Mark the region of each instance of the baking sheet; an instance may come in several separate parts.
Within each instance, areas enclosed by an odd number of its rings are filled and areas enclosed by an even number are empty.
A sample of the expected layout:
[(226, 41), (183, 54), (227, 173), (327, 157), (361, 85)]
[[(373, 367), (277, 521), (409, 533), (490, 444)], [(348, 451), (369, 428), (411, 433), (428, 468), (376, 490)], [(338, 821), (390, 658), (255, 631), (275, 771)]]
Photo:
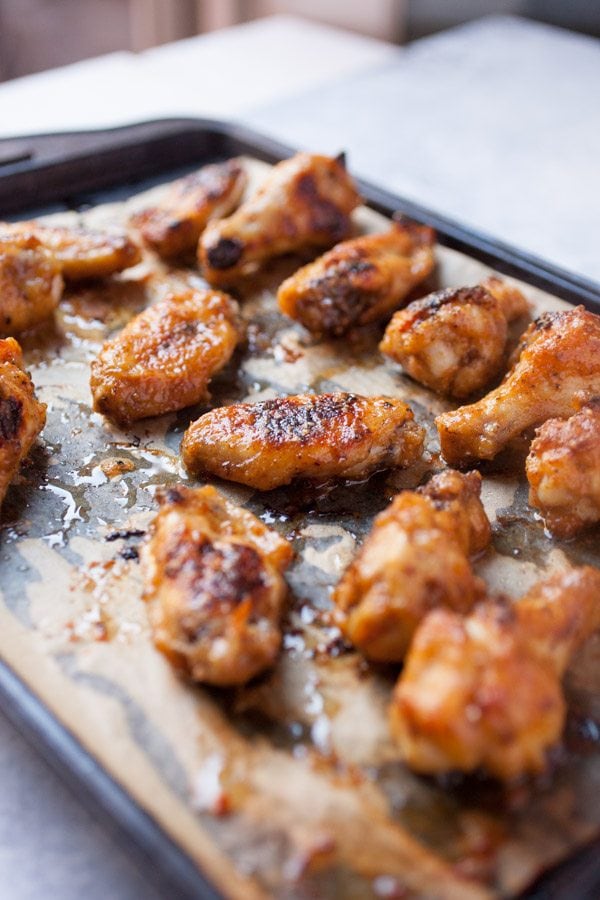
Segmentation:
[[(89, 364), (103, 340), (159, 294), (162, 265), (151, 259), (113, 282), (70, 291), (53, 327), (25, 340), (26, 361), (49, 412), (44, 437), (3, 506), (1, 545), (0, 653), (90, 751), (164, 827), (226, 894), (244, 898), (272, 893), (284, 898), (402, 896), (408, 891), (444, 898), (516, 893), (540, 871), (598, 833), (600, 769), (597, 739), (600, 640), (592, 638), (567, 678), (571, 709), (565, 746), (548, 778), (506, 792), (479, 779), (437, 781), (415, 778), (398, 763), (384, 716), (397, 670), (369, 666), (345, 646), (328, 622), (329, 592), (367, 531), (372, 517), (399, 488), (415, 486), (437, 467), (434, 416), (448, 406), (404, 377), (376, 351), (381, 329), (365, 329), (349, 340), (318, 344), (276, 312), (272, 290), (299, 262), (284, 259), (243, 290), (243, 313), (250, 323), (248, 343), (213, 386), (214, 404), (308, 390), (346, 390), (403, 397), (428, 428), (430, 457), (409, 472), (378, 475), (363, 484), (280, 489), (264, 496), (232, 485), (219, 485), (292, 540), (298, 557), (288, 576), (292, 591), (282, 656), (273, 673), (247, 688), (223, 693), (183, 685), (151, 643), (135, 552), (156, 508), (152, 496), (158, 485), (186, 479), (176, 454), (184, 428), (205, 406), (143, 424), (133, 432), (120, 432), (90, 410)], [(597, 559), (598, 530), (571, 544), (554, 545), (526, 507), (526, 490), (508, 460), (485, 473), (484, 502), (492, 520), (498, 512), (493, 548), (477, 565), (492, 588), (519, 595), (547, 568)], [(474, 283), (490, 270), (452, 250), (439, 248), (435, 287)], [(120, 222), (147, 197), (58, 216), (94, 224)], [(566, 305), (533, 288), (524, 289), (537, 311)], [(384, 225), (379, 215), (362, 209), (357, 217), (363, 230)], [(252, 161), (253, 180), (260, 180), (266, 167)], [(169, 277), (199, 278), (182, 269)]]

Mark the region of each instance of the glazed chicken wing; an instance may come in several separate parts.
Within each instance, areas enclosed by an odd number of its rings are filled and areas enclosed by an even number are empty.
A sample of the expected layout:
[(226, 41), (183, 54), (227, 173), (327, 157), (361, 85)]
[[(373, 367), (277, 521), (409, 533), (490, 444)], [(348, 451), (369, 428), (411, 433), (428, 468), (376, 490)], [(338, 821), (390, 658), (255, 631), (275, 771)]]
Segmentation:
[(105, 343), (97, 359), (92, 363), (90, 384), (94, 400), (94, 409), (124, 427), (137, 420), (176, 411), (209, 398), (207, 387), (210, 378), (228, 362), (241, 336), (237, 315), (237, 304), (228, 295), (212, 290), (198, 290), (190, 288), (171, 293), (138, 315), (114, 338)]
[(394, 315), (380, 345), (381, 351), (402, 365), (412, 378), (439, 394), (459, 398), (463, 398), (483, 388), (500, 369), (504, 358), (508, 332), (508, 323), (526, 313), (528, 309), (527, 301), (520, 291), (511, 287), (497, 278), (491, 277), (476, 287), (442, 290), (415, 301)]
[(517, 361), (501, 385), (476, 403), (443, 414), (436, 419), (444, 459), (451, 465), (466, 465), (476, 459), (491, 459), (515, 437), (554, 416), (565, 417), (571, 415), (581, 404), (600, 394), (600, 317), (580, 307), (569, 310), (545, 314), (529, 326), (523, 337)]
[(537, 583), (525, 597), (511, 606), (498, 600), (481, 603), (466, 619), (449, 610), (432, 611), (417, 630), (396, 688), (390, 712), (391, 727), (405, 761), (418, 772), (434, 773), (482, 768), (504, 781), (545, 769), (547, 750), (560, 738), (565, 718), (565, 705), (560, 679), (574, 652), (600, 624), (600, 572), (590, 566), (554, 574)]
[(44, 426), (46, 418), (46, 405), (36, 400), (33, 384), (29, 376), (23, 369), (23, 363), (20, 345), (12, 337), (0, 341), (0, 504), (2, 503), (9, 485), (19, 468), (21, 462), (28, 454), (36, 438)]
[(274, 166), (259, 190), (230, 217), (209, 224), (201, 238), (198, 251), (203, 273), (211, 285), (231, 284), (269, 259), (285, 253), (310, 248), (328, 247), (348, 236), (351, 227), (350, 214), (360, 201), (359, 194), (341, 159), (301, 153)]
[(275, 662), (281, 641), (279, 623), (287, 590), (283, 575), (293, 556), (290, 544), (250, 513), (232, 503), (210, 485), (196, 490), (178, 485), (159, 494), (160, 510), (154, 521), (151, 538), (141, 554), (146, 597), (156, 646), (193, 680), (221, 686), (243, 684)]
[(35, 221), (1, 225), (1, 233), (8, 235), (33, 236), (52, 256), (66, 280), (78, 280), (102, 278), (121, 271), (137, 264), (141, 259), (140, 248), (123, 232), (115, 231), (107, 232), (93, 230), (81, 227), (71, 227), (56, 225), (48, 225)]
[(0, 335), (10, 335), (17, 334), (36, 325), (50, 316), (58, 305), (63, 289), (63, 282), (58, 265), (48, 252), (33, 235), (18, 234), (8, 235), (0, 230)]
[(600, 521), (600, 402), (596, 401), (566, 420), (550, 419), (537, 431), (526, 462), (526, 472), (530, 487), (529, 503), (541, 511), (548, 529), (559, 538), (569, 538), (579, 531)]
[(341, 243), (312, 263), (302, 268), (283, 283), (278, 292), (278, 303), (283, 312), (302, 323), (313, 334), (339, 336), (354, 326), (366, 324), (384, 318), (397, 308), (409, 293), (432, 272), (435, 264), (433, 245), (435, 237), (432, 229), (407, 221), (394, 222), (388, 232), (381, 234), (370, 234)]
[(422, 454), (425, 430), (416, 423), (409, 407), (399, 400), (383, 397), (367, 398), (345, 393), (291, 396), (253, 403), (236, 404), (210, 411), (191, 424), (184, 436), (181, 448), (184, 463), (189, 472), (196, 474), (210, 474), (261, 490), (269, 490), (289, 483), (295, 478), (322, 480), (333, 478), (360, 478), (382, 468), (412, 465)]
[(469, 557), (483, 550), (490, 541), (490, 525), (480, 500), (481, 476), (476, 472), (462, 474), (449, 469), (432, 478), (423, 489), (402, 492), (375, 520), (370, 534), (341, 579), (333, 595), (337, 623), (347, 638), (365, 655), (373, 660), (394, 662), (403, 660), (417, 625), (433, 607), (443, 606), (461, 613), (467, 612), (484, 595), (484, 583), (472, 572)]
[(225, 162), (205, 166), (198, 171), (173, 182), (159, 203), (155, 206), (137, 212), (130, 218), (130, 224), (139, 230), (145, 242), (165, 259), (171, 259), (196, 249), (200, 235), (209, 221), (228, 215), (236, 208), (240, 201), (247, 182), (247, 177), (240, 161), (233, 159)]

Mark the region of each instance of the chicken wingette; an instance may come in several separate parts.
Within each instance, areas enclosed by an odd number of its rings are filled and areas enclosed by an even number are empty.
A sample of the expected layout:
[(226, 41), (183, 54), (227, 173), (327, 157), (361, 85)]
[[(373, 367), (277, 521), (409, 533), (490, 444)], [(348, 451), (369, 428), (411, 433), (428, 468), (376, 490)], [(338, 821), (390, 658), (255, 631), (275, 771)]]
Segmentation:
[(277, 295), (279, 306), (284, 313), (300, 322), (315, 335), (340, 336), (353, 327), (386, 318), (398, 307), (411, 291), (431, 273), (435, 265), (433, 247), (435, 236), (432, 229), (406, 220), (393, 222), (389, 231), (381, 234), (369, 234), (339, 244), (315, 261), (302, 268), (282, 284)]
[(454, 771), (471, 772), (479, 768), (504, 781), (545, 770), (548, 749), (559, 740), (564, 726), (566, 707), (560, 680), (574, 652), (600, 625), (600, 571), (588, 566), (550, 575), (536, 584), (522, 599), (513, 603), (489, 600), (479, 605), (466, 618), (448, 609), (431, 611), (417, 630), (396, 688), (390, 710), (391, 728), (403, 759), (416, 771), (433, 774)]
[(246, 185), (247, 177), (240, 160), (234, 159), (225, 162), (204, 166), (200, 170), (171, 183), (157, 204), (134, 213), (130, 219), (130, 224), (140, 232), (144, 241), (162, 257), (168, 260), (196, 249), (200, 235), (209, 221), (228, 215), (238, 206)]
[(7, 489), (18, 470), (22, 460), (27, 456), (35, 440), (45, 425), (46, 417), (46, 406), (36, 399), (34, 386), (29, 375), (24, 371), (21, 349), (18, 343), (12, 337), (0, 341), (0, 505), (4, 499)]
[(273, 167), (262, 186), (229, 217), (209, 224), (201, 237), (198, 250), (199, 261), (204, 275), (210, 283), (218, 286), (232, 284), (271, 258), (288, 252), (329, 247), (348, 236), (351, 229), (350, 213), (361, 201), (354, 182), (346, 170), (343, 160), (305, 153), (300, 153)]
[(529, 501), (532, 506), (540, 510), (547, 528), (558, 538), (570, 538), (581, 530), (600, 521), (600, 401), (584, 407), (569, 419), (551, 419), (545, 422), (537, 432), (526, 461), (526, 472), (530, 487)]
[(51, 316), (58, 304), (62, 295), (63, 283), (58, 264), (35, 236), (22, 234), (9, 235), (0, 229), (0, 336), (14, 335), (33, 327)]
[(600, 395), (600, 316), (586, 310), (581, 306), (569, 310), (544, 314), (529, 326), (518, 349), (518, 358), (501, 385), (477, 402), (440, 415), (436, 420), (443, 456), (450, 465), (467, 465), (478, 459), (492, 459), (514, 438), (552, 417), (567, 417), (574, 413), (580, 405)]
[(412, 303), (394, 315), (380, 345), (381, 351), (400, 364), (413, 379), (440, 394), (461, 399), (484, 388), (500, 370), (505, 354), (509, 323), (527, 313), (529, 304), (520, 291), (497, 278), (490, 277), (479, 285), (467, 288), (451, 288), (433, 293)]
[(117, 336), (104, 344), (96, 360), (92, 362), (90, 384), (95, 408), (121, 426), (127, 426), (140, 419), (176, 411), (208, 398), (208, 384), (212, 376), (228, 362), (241, 336), (236, 302), (226, 294), (212, 290), (178, 288), (131, 320)]
[(156, 646), (192, 680), (220, 686), (243, 684), (274, 663), (281, 644), (280, 620), (287, 591), (283, 575), (293, 556), (290, 544), (246, 510), (235, 505), (210, 485), (199, 489), (178, 486), (160, 491), (158, 497), (161, 508), (154, 521), (150, 539), (142, 552), (145, 593)]
[(409, 407), (397, 399), (385, 397), (368, 398), (346, 393), (320, 395), (298, 395), (251, 403), (236, 404), (212, 410), (191, 424), (184, 436), (180, 451), (187, 470), (194, 474), (209, 474), (241, 483), (260, 490), (269, 490), (300, 478), (322, 481), (333, 478), (358, 479), (384, 468), (409, 466), (422, 455), (425, 430), (416, 423)]
[(441, 606), (464, 614), (484, 595), (485, 585), (473, 572), (469, 558), (484, 550), (490, 539), (490, 525), (480, 500), (481, 478), (478, 472), (463, 474), (447, 469), (431, 479), (424, 488), (400, 493), (386, 509), (376, 517), (371, 532), (337, 585), (333, 595), (336, 621), (347, 639), (369, 658), (377, 661), (398, 662), (404, 658), (415, 630), (431, 609)]

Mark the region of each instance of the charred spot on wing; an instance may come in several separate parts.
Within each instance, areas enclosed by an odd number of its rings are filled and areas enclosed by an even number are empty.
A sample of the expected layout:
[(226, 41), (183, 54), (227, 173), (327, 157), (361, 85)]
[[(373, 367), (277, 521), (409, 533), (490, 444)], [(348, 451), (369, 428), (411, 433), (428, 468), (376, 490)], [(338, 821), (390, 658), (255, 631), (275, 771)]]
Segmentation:
[(436, 232), (432, 227), (419, 222), (400, 211), (396, 211), (391, 218), (393, 222), (398, 228), (407, 232), (416, 244), (432, 246), (435, 242), (436, 238)]
[(18, 434), (22, 419), (23, 409), (23, 405), (21, 401), (11, 396), (0, 398), (0, 438), (7, 441), (15, 439)]
[(189, 490), (186, 486), (181, 485), (179, 486), (160, 487), (156, 492), (156, 498), (160, 506), (171, 505), (179, 505), (185, 503), (187, 499)]
[(189, 613), (186, 631), (190, 632), (193, 621), (197, 624), (209, 613), (225, 606), (232, 609), (240, 605), (243, 601), (256, 599), (266, 586), (265, 572), (260, 554), (251, 546), (239, 543), (215, 543), (209, 540), (204, 540), (191, 551), (188, 572), (191, 576), (189, 585), (193, 596), (192, 601), (193, 612)]
[(207, 257), (209, 265), (213, 268), (222, 270), (231, 268), (237, 264), (243, 255), (244, 245), (240, 240), (229, 238), (220, 238), (218, 242), (207, 250)]
[(347, 235), (349, 227), (349, 218), (335, 204), (322, 196), (319, 191), (312, 173), (305, 173), (296, 180), (295, 191), (298, 199), (309, 207), (311, 230), (318, 233), (325, 233), (330, 235), (333, 241), (343, 238)]
[(346, 151), (342, 151), (336, 155), (335, 160), (344, 170), (347, 170), (347, 155)]

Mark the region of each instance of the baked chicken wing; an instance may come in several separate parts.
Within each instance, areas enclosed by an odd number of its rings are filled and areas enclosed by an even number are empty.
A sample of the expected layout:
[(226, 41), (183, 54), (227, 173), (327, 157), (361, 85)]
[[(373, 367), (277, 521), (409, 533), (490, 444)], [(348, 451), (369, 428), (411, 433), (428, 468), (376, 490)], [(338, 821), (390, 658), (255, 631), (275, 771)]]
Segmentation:
[(351, 227), (350, 214), (360, 201), (360, 196), (341, 159), (301, 153), (274, 166), (259, 190), (230, 217), (209, 224), (200, 240), (198, 252), (204, 275), (212, 285), (231, 284), (269, 259), (288, 252), (331, 246), (349, 235)]
[(435, 237), (432, 228), (401, 220), (393, 223), (388, 233), (370, 234), (341, 243), (312, 263), (302, 268), (283, 283), (278, 292), (278, 303), (284, 313), (300, 322), (313, 334), (339, 336), (354, 326), (366, 324), (387, 317), (397, 308), (410, 292), (432, 272), (435, 262), (433, 247)]
[(600, 521), (600, 401), (585, 407), (567, 420), (549, 419), (537, 432), (526, 461), (526, 472), (530, 487), (529, 503), (540, 510), (549, 530), (559, 538), (569, 538), (579, 531)]
[(0, 231), (8, 236), (17, 235), (36, 238), (55, 260), (65, 280), (78, 280), (102, 278), (121, 271), (137, 264), (141, 259), (140, 249), (125, 232), (114, 231), (106, 232), (80, 227), (71, 227), (56, 225), (48, 225), (35, 221), (2, 224)]
[(236, 208), (240, 201), (247, 182), (246, 174), (240, 161), (233, 159), (225, 162), (205, 166), (198, 171), (173, 182), (157, 205), (137, 212), (130, 219), (130, 224), (139, 230), (145, 242), (165, 259), (171, 259), (196, 249), (200, 235), (209, 221), (228, 215)]
[(36, 325), (50, 316), (58, 305), (63, 292), (63, 282), (58, 265), (48, 252), (33, 235), (17, 234), (8, 235), (0, 229), (0, 335), (10, 335), (17, 334)]
[(407, 308), (396, 313), (388, 326), (380, 346), (381, 351), (400, 364), (412, 378), (439, 394), (462, 399), (483, 388), (500, 369), (505, 355), (509, 323), (527, 312), (528, 304), (521, 292), (493, 276), (479, 285), (470, 288), (448, 289), (433, 293), (410, 304)]
[(476, 472), (464, 474), (451, 470), (446, 470), (432, 478), (424, 488), (400, 493), (375, 520), (370, 534), (338, 584), (333, 596), (336, 620), (343, 633), (365, 656), (378, 661), (401, 661), (405, 655), (415, 630), (430, 610), (440, 606), (465, 614), (482, 597), (486, 586), (472, 571), (469, 557), (482, 551), (490, 541), (490, 525), (480, 500), (481, 476)]
[(501, 601), (485, 601), (465, 618), (450, 610), (436, 610), (430, 613), (417, 630), (396, 688), (390, 712), (391, 727), (405, 762), (422, 773), (438, 773), (456, 770), (470, 772), (481, 767), (499, 779), (508, 780), (545, 769), (547, 751), (561, 736), (565, 718), (565, 704), (560, 679), (574, 652), (600, 624), (600, 571), (588, 567), (553, 574), (536, 584), (525, 597), (511, 605)]
[(271, 665), (277, 656), (281, 641), (279, 622), (287, 590), (283, 575), (293, 556), (290, 544), (250, 513), (232, 503), (210, 485), (196, 490), (182, 486), (163, 490), (158, 496), (161, 508), (154, 521), (150, 540), (141, 553), (145, 590), (156, 646), (193, 680), (223, 686), (244, 683)]
[(210, 378), (228, 362), (241, 336), (237, 315), (237, 304), (228, 295), (212, 290), (198, 290), (190, 288), (171, 293), (132, 319), (116, 337), (106, 342), (91, 367), (91, 387), (95, 410), (104, 414), (121, 426), (126, 426), (137, 420), (176, 411), (209, 398), (207, 387)]
[(517, 360), (500, 386), (477, 402), (443, 414), (436, 419), (443, 456), (450, 465), (466, 465), (476, 459), (491, 459), (515, 437), (554, 416), (566, 417), (572, 414), (580, 405), (600, 395), (600, 317), (580, 307), (569, 310), (545, 314), (530, 325), (523, 337)]
[(24, 369), (20, 345), (12, 337), (0, 341), (0, 504), (2, 503), (9, 485), (19, 468), (21, 462), (28, 454), (36, 438), (44, 426), (46, 419), (46, 405), (37, 401), (31, 379)]
[(296, 478), (323, 480), (334, 478), (360, 478), (385, 467), (408, 467), (422, 455), (425, 430), (416, 423), (409, 407), (399, 400), (383, 397), (367, 398), (345, 393), (290, 396), (253, 403), (236, 404), (212, 410), (191, 424), (184, 436), (181, 448), (184, 463), (189, 472), (196, 474), (210, 474), (261, 490), (269, 490), (289, 483)]

